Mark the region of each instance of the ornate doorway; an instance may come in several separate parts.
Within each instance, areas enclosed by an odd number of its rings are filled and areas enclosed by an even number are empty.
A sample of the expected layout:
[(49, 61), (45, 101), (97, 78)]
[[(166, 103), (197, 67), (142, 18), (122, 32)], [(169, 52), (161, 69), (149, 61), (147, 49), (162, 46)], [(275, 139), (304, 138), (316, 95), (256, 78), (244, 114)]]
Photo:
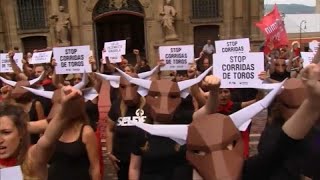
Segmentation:
[(142, 6), (138, 0), (132, 0), (128, 1), (124, 0), (100, 0), (96, 5), (93, 11), (93, 16), (95, 33), (96, 49), (100, 58), (101, 54), (101, 50), (103, 49), (105, 42), (120, 40), (127, 40), (126, 53), (125, 57), (134, 65), (135, 61), (135, 57), (132, 53), (133, 49), (139, 49), (142, 56), (145, 54), (145, 46), (144, 23), (144, 14)]

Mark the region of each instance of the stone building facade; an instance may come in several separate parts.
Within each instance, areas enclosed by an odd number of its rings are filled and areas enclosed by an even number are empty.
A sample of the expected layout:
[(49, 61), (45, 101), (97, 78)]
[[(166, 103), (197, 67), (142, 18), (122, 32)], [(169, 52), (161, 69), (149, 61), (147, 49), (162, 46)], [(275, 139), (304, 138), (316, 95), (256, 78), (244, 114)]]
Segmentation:
[[(254, 24), (260, 19), (263, 14), (263, 0), (0, 0), (0, 49), (8, 50), (16, 46), (19, 47), (26, 52), (35, 49), (60, 45), (57, 39), (61, 36), (65, 36), (64, 45), (90, 45), (97, 56), (100, 56), (105, 41), (109, 41), (127, 39), (127, 55), (129, 59), (134, 48), (140, 49), (153, 65), (158, 56), (158, 46), (167, 45), (194, 44), (197, 55), (208, 39), (215, 40), (245, 37), (249, 37), (255, 50), (261, 43), (263, 39), (261, 34)], [(60, 34), (58, 34), (57, 25), (56, 25), (58, 17), (66, 17), (59, 23), (66, 24), (59, 26)], [(64, 6), (66, 16), (59, 16), (60, 6)]]

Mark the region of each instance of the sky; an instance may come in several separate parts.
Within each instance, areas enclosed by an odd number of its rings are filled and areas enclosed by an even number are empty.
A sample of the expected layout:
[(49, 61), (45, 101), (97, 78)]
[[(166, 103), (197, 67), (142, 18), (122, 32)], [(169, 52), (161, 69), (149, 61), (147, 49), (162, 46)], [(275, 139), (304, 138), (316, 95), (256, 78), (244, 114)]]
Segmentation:
[(310, 6), (315, 6), (316, 4), (316, 0), (264, 0), (264, 3), (267, 4), (276, 4), (274, 3), (281, 4), (300, 4)]

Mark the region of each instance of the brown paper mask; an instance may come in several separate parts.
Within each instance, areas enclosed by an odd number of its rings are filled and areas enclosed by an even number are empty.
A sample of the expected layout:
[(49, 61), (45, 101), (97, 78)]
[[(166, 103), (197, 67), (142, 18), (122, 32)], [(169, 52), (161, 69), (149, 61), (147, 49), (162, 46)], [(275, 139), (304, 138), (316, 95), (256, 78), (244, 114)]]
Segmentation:
[(296, 111), (300, 106), (305, 99), (306, 97), (306, 90), (302, 80), (294, 78), (290, 78), (292, 79), (288, 79), (284, 84), (284, 87), (282, 92), (277, 96), (277, 100), (280, 104), (280, 110), (281, 114), (285, 120), (289, 119)]
[(14, 87), (11, 93), (11, 97), (14, 99), (18, 99), (23, 97), (28, 91), (25, 89), (21, 87), (25, 86), (23, 87), (28, 87), (33, 85), (42, 79), (43, 74), (44, 76), (44, 71), (39, 77), (29, 81), (25, 80), (22, 80), (17, 82), (5, 79), (6, 78), (0, 77), (0, 78), (2, 81), (2, 82), (7, 84), (13, 87)]
[[(58, 89), (54, 91), (48, 91), (32, 89), (33, 88), (22, 87), (25, 89), (33, 93), (34, 94), (47, 98), (52, 100), (52, 104), (53, 104), (48, 116), (46, 119), (50, 121), (57, 113), (60, 110), (61, 106), (61, 89)], [(75, 118), (80, 116), (84, 115), (85, 112), (82, 111), (84, 106), (84, 102), (83, 99), (86, 98), (87, 95), (83, 93), (84, 98), (79, 98), (79, 106), (73, 107), (74, 114), (73, 114)], [(88, 82), (88, 78), (86, 73), (84, 73), (82, 79), (82, 81), (74, 86), (74, 88), (81, 90), (84, 92), (89, 93), (93, 93), (90, 91), (84, 91), (87, 89), (83, 89), (86, 85)], [(89, 98), (95, 98), (91, 96), (90, 96)], [(93, 99), (89, 99), (87, 100), (91, 100)], [(93, 88), (92, 88), (93, 90), (95, 89)]]
[(154, 121), (161, 123), (170, 123), (176, 110), (177, 109), (181, 102), (180, 91), (178, 86), (177, 83), (170, 80), (166, 80), (165, 79), (161, 80), (153, 81), (146, 97), (146, 103), (148, 106), (150, 111), (151, 117), (152, 117)]
[[(140, 97), (138, 93), (137, 94), (138, 86), (134, 84), (132, 84), (127, 80), (125, 78), (121, 77), (120, 80), (120, 92), (122, 99), (127, 106), (134, 106), (138, 104), (139, 102), (139, 97)], [(133, 73), (131, 73), (130, 76), (133, 77), (138, 77), (137, 74)]]
[(233, 179), (236, 180), (241, 178), (242, 166), (244, 161), (243, 154), (243, 144), (242, 139), (238, 130), (235, 126), (230, 117), (220, 114), (212, 114), (194, 120), (190, 125), (188, 130), (187, 145), (187, 151), (186, 155), (187, 159), (205, 180)]
[(173, 114), (174, 114), (177, 108), (181, 102), (181, 97), (185, 98), (188, 94), (188, 88), (193, 85), (198, 83), (208, 74), (212, 67), (209, 67), (206, 71), (196, 78), (179, 82), (175, 82), (168, 80), (156, 80), (152, 81), (143, 79), (134, 78), (123, 72), (119, 69), (117, 69), (121, 76), (128, 80), (131, 84), (135, 84), (139, 86), (138, 93), (142, 96), (146, 96), (146, 103), (150, 110), (151, 116), (153, 120), (162, 123), (168, 123), (172, 121)]

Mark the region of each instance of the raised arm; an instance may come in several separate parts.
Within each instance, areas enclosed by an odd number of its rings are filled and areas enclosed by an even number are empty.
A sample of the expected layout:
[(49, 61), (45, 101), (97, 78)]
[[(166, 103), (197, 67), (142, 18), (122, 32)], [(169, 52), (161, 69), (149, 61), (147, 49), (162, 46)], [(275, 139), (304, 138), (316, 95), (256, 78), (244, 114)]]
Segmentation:
[(15, 53), (12, 51), (11, 50), (8, 54), (9, 56), (9, 60), (14, 73), (15, 73), (17, 77), (21, 80), (28, 80), (28, 78), (22, 71), (18, 66), (15, 61), (14, 58)]
[(193, 114), (193, 119), (195, 119), (200, 116), (208, 114), (212, 114), (216, 112), (218, 105), (219, 104), (218, 99), (220, 83), (220, 79), (216, 77), (211, 75), (212, 76), (207, 76), (204, 80), (204, 85), (210, 90), (208, 99), (207, 100), (205, 105), (198, 110)]

